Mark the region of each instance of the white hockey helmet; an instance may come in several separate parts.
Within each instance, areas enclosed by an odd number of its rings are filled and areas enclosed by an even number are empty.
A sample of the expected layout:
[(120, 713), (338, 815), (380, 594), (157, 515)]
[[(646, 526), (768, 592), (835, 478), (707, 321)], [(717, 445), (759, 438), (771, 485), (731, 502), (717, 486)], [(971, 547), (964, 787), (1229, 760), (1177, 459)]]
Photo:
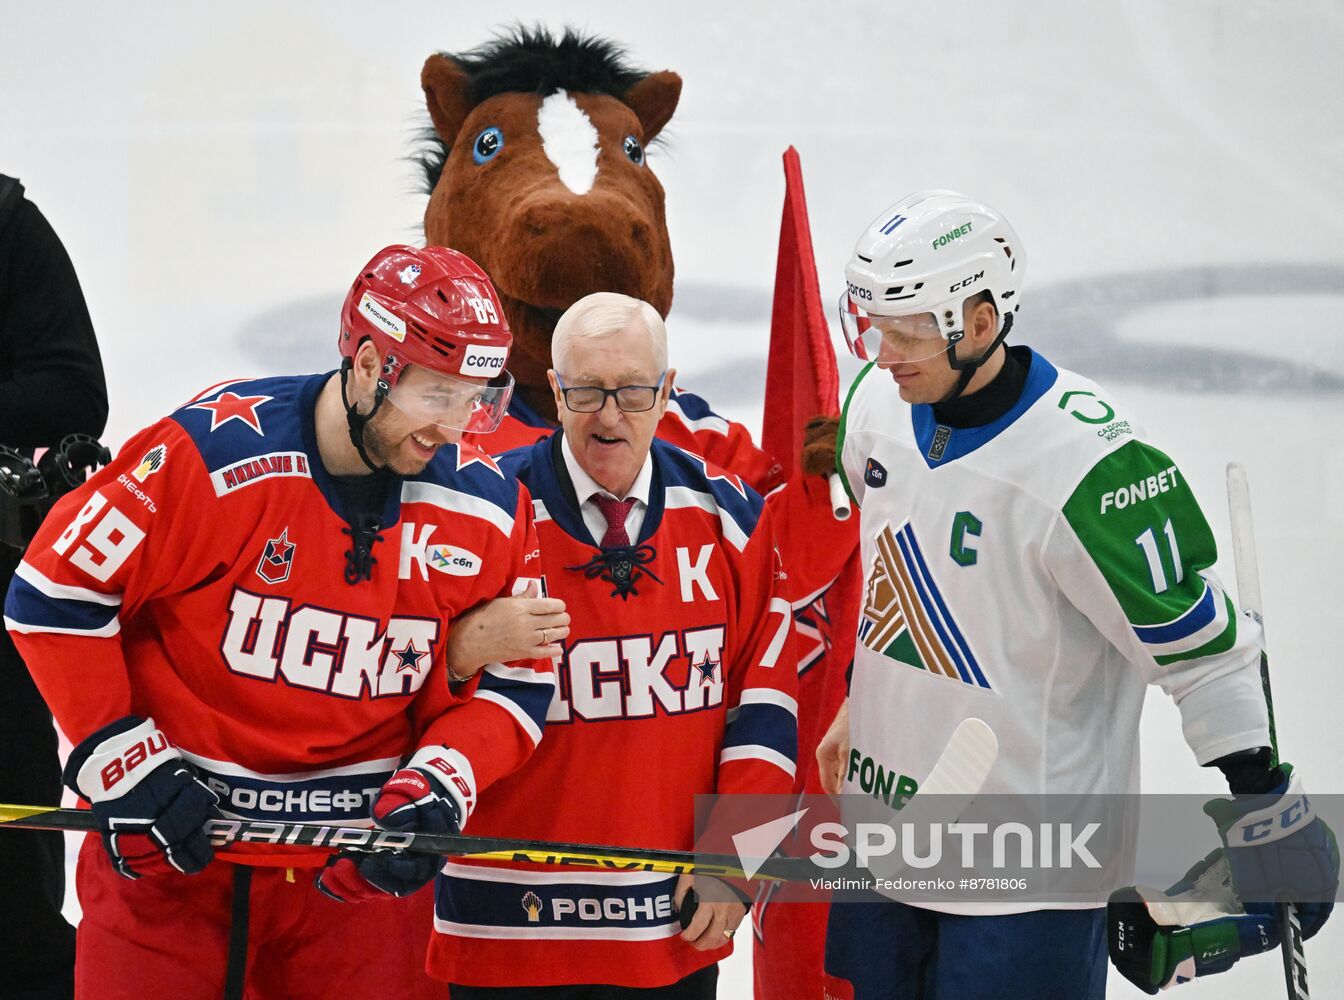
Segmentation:
[[(851, 353), (863, 360), (874, 361), (884, 338), (900, 345), (901, 361), (919, 362), (945, 352), (953, 369), (976, 367), (993, 352), (1011, 327), (1025, 270), (1025, 254), (1013, 229), (997, 210), (949, 190), (926, 190), (905, 197), (880, 214), (860, 237), (845, 270), (847, 288), (839, 302), (842, 327)], [(1000, 316), (997, 340), (977, 359), (958, 361), (953, 346), (964, 337), (962, 304), (967, 298), (988, 291)]]

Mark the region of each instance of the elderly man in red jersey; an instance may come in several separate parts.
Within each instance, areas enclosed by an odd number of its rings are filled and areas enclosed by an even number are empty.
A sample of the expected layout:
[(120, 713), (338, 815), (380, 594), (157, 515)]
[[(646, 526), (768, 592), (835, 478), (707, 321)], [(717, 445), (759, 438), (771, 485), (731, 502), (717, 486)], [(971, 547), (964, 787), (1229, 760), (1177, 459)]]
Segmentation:
[[(694, 796), (703, 793), (789, 793), (796, 750), (796, 683), (790, 607), (780, 594), (781, 577), (769, 512), (751, 487), (703, 460), (653, 437), (674, 382), (662, 319), (648, 304), (622, 295), (598, 292), (575, 303), (557, 323), (550, 377), (563, 429), (532, 446), (505, 453), (500, 468), (519, 477), (533, 497), (546, 594), (562, 598), (573, 621), (557, 668), (558, 686), (547, 714), (547, 737), (525, 769), (499, 783), (482, 797), (474, 829), (496, 835), (688, 850), (694, 842)], [(720, 959), (726, 956), (747, 907), (720, 883), (698, 884), (699, 903), (684, 930), (679, 915), (692, 879), (637, 871), (547, 870), (520, 864), (449, 862), (438, 881), (430, 972), (450, 982), (454, 1000), (515, 997), (712, 997)]]

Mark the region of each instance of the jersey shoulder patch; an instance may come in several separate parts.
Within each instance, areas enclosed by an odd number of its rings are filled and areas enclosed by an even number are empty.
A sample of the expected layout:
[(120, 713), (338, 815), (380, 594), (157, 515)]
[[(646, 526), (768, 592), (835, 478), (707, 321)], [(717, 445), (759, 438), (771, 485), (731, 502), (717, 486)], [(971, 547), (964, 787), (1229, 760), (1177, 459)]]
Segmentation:
[(701, 458), (665, 442), (655, 439), (652, 448), (655, 462), (665, 495), (665, 504), (668, 509), (697, 506), (719, 516), (725, 532), (738, 548), (742, 547), (759, 522), (765, 502), (758, 493), (738, 477)]
[(259, 479), (274, 476), (297, 476), (311, 478), (301, 418), (304, 399), (314, 399), (327, 375), (287, 376), (229, 382), (211, 387), (169, 415), (192, 440), (214, 484), (216, 493), (221, 496)]
[(709, 404), (702, 397), (675, 387), (670, 394), (667, 413), (677, 418), (692, 432), (708, 431), (723, 435), (728, 435), (730, 427), (729, 421), (712, 410)]
[[(517, 515), (520, 493), (519, 481), (514, 475), (505, 471), (496, 460), (473, 445), (464, 442), (442, 446), (434, 458), (418, 476), (409, 477), (402, 487), (402, 502), (429, 502), (448, 509), (468, 509), (497, 523), (506, 534), (511, 533), (513, 520)], [(485, 507), (493, 508), (499, 515), (487, 514)]]
[(1091, 380), (1059, 367), (1057, 379), (1035, 407), (1043, 416), (1048, 415), (1055, 433), (1077, 440), (1093, 443), (1094, 454), (1100, 455), (1129, 440), (1142, 436), (1142, 429), (1109, 391)]

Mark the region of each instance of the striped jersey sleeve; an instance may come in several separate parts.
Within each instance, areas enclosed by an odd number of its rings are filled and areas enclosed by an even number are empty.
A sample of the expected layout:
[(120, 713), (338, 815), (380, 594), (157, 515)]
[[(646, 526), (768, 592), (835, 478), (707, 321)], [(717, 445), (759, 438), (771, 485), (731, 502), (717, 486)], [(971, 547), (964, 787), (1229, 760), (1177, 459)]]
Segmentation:
[[(509, 663), (491, 663), (480, 669), (471, 698), (445, 709), (432, 701), (416, 707), (429, 725), (421, 741), (421, 745), (442, 745), (461, 753), (470, 763), (470, 780), (473, 795), (518, 768), (529, 758), (540, 741), (548, 707), (555, 691), (555, 676), (550, 661), (530, 660)], [(532, 499), (525, 486), (511, 478), (499, 477), (512, 501), (496, 511), (494, 525), (507, 539), (498, 556), (508, 560), (510, 571), (505, 589), (497, 597), (518, 595), (540, 579), (540, 550), (534, 522)]]
[(740, 651), (727, 671), (727, 715), (719, 766), (718, 793), (786, 794), (793, 786), (797, 755), (797, 650), (792, 607), (781, 591), (784, 576), (774, 542), (773, 523), (768, 509), (763, 510), (741, 558), (741, 601), (737, 615), (744, 640), (736, 645)]
[[(206, 534), (184, 528), (184, 512), (203, 487), (202, 467), (187, 436), (169, 420), (163, 420), (130, 440), (115, 460), (52, 509), (17, 570), (5, 600), (5, 623), (62, 730), (74, 741), (131, 712), (131, 691), (122, 643), (122, 624), (153, 592), (191, 584), (201, 560), (192, 558)], [(143, 486), (152, 475), (156, 486), (168, 484), (188, 502), (170, 507), (151, 498)]]
[(1112, 640), (1152, 680), (1172, 694), (1181, 710), (1186, 738), (1201, 761), (1268, 743), (1267, 709), (1259, 681), (1260, 627), (1251, 617), (1240, 613), (1212, 570), (1218, 556), (1214, 535), (1184, 474), (1166, 454), (1141, 440), (1131, 440), (1100, 458), (1080, 481), (1063, 506), (1059, 523), (1047, 548), (1047, 559), (1076, 605), (1097, 622), (1124, 622)]
[(1183, 474), (1165, 454), (1135, 439), (1104, 456), (1085, 476), (1064, 506), (1064, 516), (1100, 572), (1144, 648), (1160, 665), (1226, 651), (1236, 643), (1238, 620), (1230, 600), (1209, 572), (1218, 555), (1213, 534)]

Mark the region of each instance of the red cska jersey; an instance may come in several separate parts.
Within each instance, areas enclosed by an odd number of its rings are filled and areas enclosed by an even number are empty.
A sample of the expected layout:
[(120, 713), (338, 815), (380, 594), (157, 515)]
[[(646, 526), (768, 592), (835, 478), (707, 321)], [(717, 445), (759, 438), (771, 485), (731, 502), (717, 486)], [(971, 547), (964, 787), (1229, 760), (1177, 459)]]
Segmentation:
[[(660, 440), (653, 442), (653, 480), (633, 564), (633, 593), (614, 595), (621, 573), (588, 572), (600, 551), (584, 523), (559, 448), (559, 434), (501, 457), (501, 468), (518, 476), (533, 495), (546, 593), (564, 599), (572, 621), (542, 744), (526, 767), (483, 793), (473, 831), (486, 835), (687, 850), (694, 846), (694, 796), (713, 793), (788, 793), (795, 781), (797, 682), (790, 604), (784, 597), (770, 514), (757, 494), (734, 476)], [(732, 947), (700, 952), (683, 942), (672, 900), (677, 876), (637, 871), (605, 871), (449, 860), (436, 884), (436, 918), (429, 963), (431, 973), (452, 983), (492, 987), (600, 983), (642, 987), (667, 985), (725, 957)]]
[[(367, 825), (372, 798), (401, 761), (420, 746), (442, 745), (460, 753), (477, 791), (516, 769), (534, 750), (555, 685), (549, 662), (491, 665), (460, 692), (449, 690), (443, 648), (453, 617), (483, 601), (517, 591), (539, 573), (531, 500), (525, 488), (470, 445), (443, 447), (420, 475), (370, 481), (369, 578), (346, 582), (353, 537), (340, 494), (320, 462), (313, 420), (315, 402), (329, 375), (262, 379), (216, 387), (133, 438), (115, 461), (54, 507), (18, 570), (5, 605), (6, 623), (58, 722), (73, 742), (128, 713), (152, 718), (221, 797), (220, 809), (232, 817)], [(243, 845), (249, 863), (321, 864), (325, 852)]]

